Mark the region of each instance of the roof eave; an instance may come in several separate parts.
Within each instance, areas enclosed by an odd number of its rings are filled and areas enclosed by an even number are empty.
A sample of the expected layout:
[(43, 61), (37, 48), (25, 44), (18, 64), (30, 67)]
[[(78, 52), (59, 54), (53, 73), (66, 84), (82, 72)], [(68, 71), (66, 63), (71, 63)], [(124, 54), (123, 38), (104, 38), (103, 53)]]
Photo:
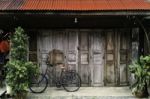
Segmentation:
[(146, 16), (144, 15), (149, 16), (150, 14), (150, 10), (94, 10), (90, 11), (92, 10), (84, 11), (78, 11), (72, 10), (74, 11), (70, 10), (0, 10), (0, 15), (11, 14), (11, 15), (14, 14), (20, 14), (31, 15), (35, 14), (33, 15), (42, 15), (40, 14), (47, 15), (90, 15), (88, 16), (92, 15), (96, 16), (94, 15), (110, 15), (114, 16), (123, 15), (141, 15), (142, 17), (142, 15)]

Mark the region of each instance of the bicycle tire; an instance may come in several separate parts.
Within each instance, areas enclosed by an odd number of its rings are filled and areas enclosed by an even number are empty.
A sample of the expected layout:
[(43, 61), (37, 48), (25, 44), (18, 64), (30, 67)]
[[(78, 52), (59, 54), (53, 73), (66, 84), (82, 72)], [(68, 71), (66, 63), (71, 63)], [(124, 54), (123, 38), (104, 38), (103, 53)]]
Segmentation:
[(47, 77), (43, 74), (40, 74), (37, 79), (37, 77), (32, 77), (32, 80), (29, 85), (29, 88), (32, 93), (43, 93), (46, 89), (48, 85), (48, 81)]
[[(67, 72), (63, 75), (61, 79), (62, 81), (62, 85), (64, 89), (68, 92), (74, 92), (78, 90), (79, 90), (79, 89), (81, 86), (81, 79), (78, 73), (77, 73), (73, 71), (69, 71)], [(74, 80), (77, 82), (73, 83), (78, 86), (69, 86), (72, 85), (72, 81)]]

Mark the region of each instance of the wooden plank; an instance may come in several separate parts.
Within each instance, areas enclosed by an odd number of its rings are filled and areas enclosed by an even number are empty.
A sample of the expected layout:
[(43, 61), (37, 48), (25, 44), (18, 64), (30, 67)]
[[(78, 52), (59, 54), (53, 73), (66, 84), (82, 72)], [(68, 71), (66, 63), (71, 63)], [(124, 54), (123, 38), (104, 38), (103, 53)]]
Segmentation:
[[(88, 16), (103, 15), (133, 15), (131, 16), (136, 15), (142, 15), (143, 16), (144, 15), (149, 16), (150, 14), (150, 12), (148, 10), (144, 11), (139, 11), (141, 10), (137, 11), (114, 11), (116, 12), (109, 11), (105, 11), (95, 12), (97, 11), (93, 12), (95, 11), (89, 13), (87, 12), (68, 12), (70, 13), (66, 12), (54, 12), (56, 13), (52, 12), (54, 11), (50, 12), (51, 11), (47, 12), (42, 13), (44, 12), (32, 13), (29, 12), (29, 13), (26, 12), (22, 14), (24, 15), (33, 15), (33, 14), (37, 16), (38, 15), (44, 15), (57, 16), (58, 14), (64, 16), (65, 15), (69, 16), (67, 15), (74, 16), (80, 16), (78, 15), (82, 16), (86, 15), (84, 16), (90, 15)], [(3, 11), (5, 12), (0, 12), (0, 15), (5, 15), (9, 16), (16, 15), (20, 15), (20, 13), (8, 12), (7, 12)]]
[(120, 68), (119, 64), (120, 60), (119, 55), (120, 41), (120, 33), (118, 33), (118, 29), (115, 29), (115, 37), (116, 35), (115, 44), (116, 48), (115, 49), (115, 79), (116, 85), (119, 85), (120, 83)]
[(88, 31), (80, 31), (79, 34), (79, 64), (80, 68), (79, 66), (79, 71), (81, 78), (82, 82), (82, 86), (88, 86), (89, 84), (89, 76), (90, 78), (89, 71), (89, 35)]
[(133, 28), (132, 31), (132, 56), (131, 54), (132, 58), (131, 56), (132, 61), (139, 59), (138, 58), (138, 51), (139, 47), (138, 49), (139, 43), (139, 28)]
[(129, 52), (130, 54), (129, 50), (130, 36), (130, 29), (126, 28), (125, 29), (121, 29), (118, 31), (119, 37), (119, 42), (120, 42), (119, 46), (118, 50), (119, 48), (118, 53), (119, 55), (118, 60), (119, 64), (118, 65), (119, 69), (118, 67), (119, 71), (118, 69), (119, 74), (118, 72), (119, 78), (117, 79), (121, 80), (119, 82), (120, 85), (127, 85), (128, 83), (128, 64), (129, 60), (128, 62)]
[(91, 69), (91, 74), (92, 86), (103, 86), (104, 84), (103, 79), (104, 79), (103, 75), (104, 77), (103, 73), (104, 75), (104, 50), (105, 42), (104, 38), (103, 31), (97, 30), (93, 31), (92, 31), (90, 35), (91, 41), (90, 46), (91, 50), (90, 48), (92, 58), (91, 59), (92, 61), (91, 66), (92, 64)]
[[(139, 28), (132, 28), (131, 33), (132, 33), (131, 38), (131, 48), (130, 52), (131, 50), (131, 55), (129, 59), (130, 61), (131, 62), (136, 60), (140, 57), (138, 56), (139, 44)], [(135, 79), (134, 74), (128, 73), (129, 77), (128, 75), (129, 79), (129, 82), (131, 85), (135, 83)]]
[(69, 70), (76, 70), (78, 73), (78, 49), (77, 51), (78, 45), (78, 34), (76, 30), (68, 30), (65, 32), (68, 32), (68, 40), (67, 44), (68, 46), (66, 50), (67, 50), (67, 64), (69, 64)]
[(108, 62), (106, 65), (107, 69), (106, 76), (107, 77), (106, 80), (106, 85), (109, 86), (114, 86), (115, 84), (115, 76), (114, 69), (115, 71), (114, 67), (114, 63), (113, 62), (111, 63)]
[(105, 85), (115, 85), (116, 81), (115, 80), (115, 37), (116, 39), (115, 34), (113, 30), (109, 30), (105, 32), (107, 33), (106, 40), (107, 40), (106, 43), (106, 56), (105, 71)]

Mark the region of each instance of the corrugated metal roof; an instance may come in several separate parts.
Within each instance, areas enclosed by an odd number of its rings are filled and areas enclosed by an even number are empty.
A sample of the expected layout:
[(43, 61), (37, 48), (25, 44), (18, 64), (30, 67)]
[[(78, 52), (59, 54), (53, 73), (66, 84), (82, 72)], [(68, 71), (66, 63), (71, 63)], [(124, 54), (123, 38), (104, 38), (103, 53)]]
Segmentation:
[(62, 10), (79, 11), (86, 11), (103, 10), (150, 10), (150, 2), (149, 2), (145, 0), (0, 0), (0, 10), (53, 10)]

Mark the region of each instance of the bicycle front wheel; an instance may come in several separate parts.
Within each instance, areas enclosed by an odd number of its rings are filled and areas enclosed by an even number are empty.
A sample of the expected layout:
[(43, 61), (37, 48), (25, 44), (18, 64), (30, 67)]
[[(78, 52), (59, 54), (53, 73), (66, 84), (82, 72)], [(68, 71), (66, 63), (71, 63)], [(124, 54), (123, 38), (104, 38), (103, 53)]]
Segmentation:
[(62, 85), (66, 91), (71, 92), (73, 92), (79, 90), (79, 89), (81, 86), (81, 79), (79, 75), (77, 75), (79, 74), (73, 71), (69, 71), (67, 72), (63, 75), (61, 79), (62, 79)]
[(42, 74), (39, 75), (35, 77), (32, 77), (30, 81), (29, 88), (32, 93), (43, 93), (46, 89), (48, 85), (48, 80), (46, 76)]

